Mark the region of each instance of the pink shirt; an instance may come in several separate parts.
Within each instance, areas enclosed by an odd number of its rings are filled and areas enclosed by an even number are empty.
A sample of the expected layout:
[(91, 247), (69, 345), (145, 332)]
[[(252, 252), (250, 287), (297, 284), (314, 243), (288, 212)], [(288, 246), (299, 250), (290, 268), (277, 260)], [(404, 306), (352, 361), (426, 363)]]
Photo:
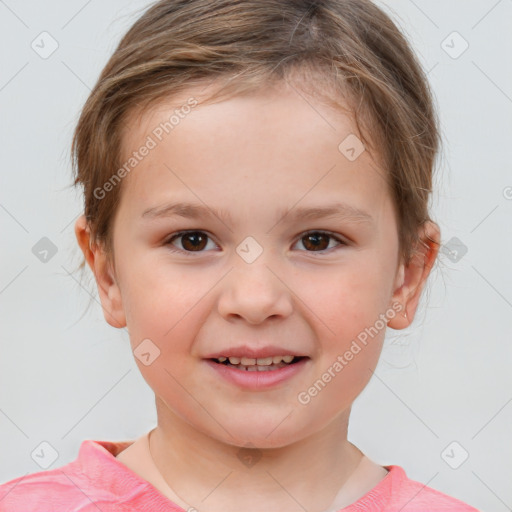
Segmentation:
[[(86, 440), (81, 444), (77, 459), (59, 468), (26, 475), (12, 480), (0, 485), (0, 512), (183, 512), (182, 508), (172, 502), (149, 483), (116, 459), (115, 456), (134, 442), (132, 441), (119, 442)], [(478, 510), (456, 499), (408, 478), (401, 466), (391, 465), (385, 467), (389, 472), (375, 487), (356, 502), (344, 508), (340, 512), (477, 512)]]

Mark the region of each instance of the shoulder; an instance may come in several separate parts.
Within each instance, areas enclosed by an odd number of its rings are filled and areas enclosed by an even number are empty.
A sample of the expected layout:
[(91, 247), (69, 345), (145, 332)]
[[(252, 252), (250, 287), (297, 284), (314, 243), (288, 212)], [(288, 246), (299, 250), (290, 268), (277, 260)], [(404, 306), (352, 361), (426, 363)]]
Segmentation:
[(458, 499), (445, 494), (422, 483), (408, 478), (403, 468), (399, 466), (387, 466), (387, 469), (393, 472), (393, 484), (388, 508), (385, 508), (386, 512), (424, 512), (427, 510), (430, 512), (479, 512), (477, 509)]
[(87, 500), (87, 495), (81, 489), (88, 489), (90, 485), (86, 478), (75, 471), (71, 464), (58, 469), (43, 471), (19, 477), (0, 485), (0, 511), (5, 512), (51, 512), (61, 510), (66, 510), (70, 512), (77, 510), (92, 511), (94, 506), (91, 500)]
[(99, 508), (103, 512), (126, 512), (133, 509), (127, 508), (120, 503), (120, 496), (114, 483), (119, 480), (114, 471), (110, 473), (110, 478), (105, 478), (104, 458), (108, 460), (109, 454), (103, 447), (109, 444), (89, 440), (83, 442), (80, 448), (80, 453), (77, 459), (59, 468), (24, 475), (11, 480), (0, 485), (0, 511), (5, 512), (72, 512), (98, 512)]

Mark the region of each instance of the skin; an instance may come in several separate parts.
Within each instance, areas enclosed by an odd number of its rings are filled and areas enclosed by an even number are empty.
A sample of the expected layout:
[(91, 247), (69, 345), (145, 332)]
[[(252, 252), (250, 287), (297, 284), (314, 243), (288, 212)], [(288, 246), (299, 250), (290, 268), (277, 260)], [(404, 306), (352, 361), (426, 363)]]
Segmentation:
[[(367, 384), (382, 352), (384, 328), (305, 406), (296, 397), (311, 386), (349, 348), (353, 340), (396, 303), (405, 309), (387, 322), (389, 328), (404, 329), (413, 320), (419, 298), (437, 253), (439, 240), (439, 227), (429, 222), (418, 230), (424, 241), (408, 265), (399, 259), (397, 220), (382, 169), (366, 150), (352, 163), (337, 149), (350, 133), (357, 133), (353, 119), (283, 85), (258, 93), (197, 106), (124, 179), (120, 205), (113, 221), (114, 265), (110, 265), (101, 244), (89, 247), (90, 231), (82, 215), (75, 224), (76, 237), (95, 276), (106, 321), (114, 327), (128, 327), (132, 350), (148, 337), (161, 353), (148, 367), (135, 358), (143, 377), (155, 393), (158, 424), (151, 437), (151, 451), (162, 477), (174, 491), (167, 494), (184, 508), (187, 503), (202, 511), (324, 511), (361, 461), (364, 454), (346, 439), (351, 405)], [(205, 355), (243, 343), (276, 344), (311, 357), (300, 373), (284, 383), (264, 391), (244, 390), (220, 378), (204, 361)], [(193, 95), (200, 100), (200, 89), (190, 89), (187, 94), (161, 103), (146, 113), (141, 123), (129, 123), (122, 143), (126, 155), (141, 146), (154, 128)], [(175, 217), (149, 220), (140, 218), (144, 210), (173, 200), (188, 202), (230, 212), (233, 221), (205, 217), (197, 220)], [(321, 206), (338, 200), (368, 212), (371, 222), (338, 217), (291, 221), (277, 213), (298, 206)], [(250, 235), (264, 250), (250, 265), (235, 250)], [(166, 243), (179, 230), (203, 231), (207, 242), (195, 253), (189, 236)], [(327, 230), (347, 243), (326, 237), (319, 250), (306, 242), (305, 232)], [(241, 447), (252, 446), (259, 462), (247, 468), (237, 456)]]

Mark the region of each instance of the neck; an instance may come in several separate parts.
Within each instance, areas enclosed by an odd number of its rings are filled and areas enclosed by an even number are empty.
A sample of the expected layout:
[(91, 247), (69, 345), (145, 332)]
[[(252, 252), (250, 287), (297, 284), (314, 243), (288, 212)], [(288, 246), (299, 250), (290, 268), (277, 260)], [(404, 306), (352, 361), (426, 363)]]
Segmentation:
[(321, 431), (287, 446), (263, 449), (234, 446), (208, 436), (192, 427), (167, 409), (162, 418), (160, 407), (158, 427), (152, 432), (150, 448), (154, 462), (162, 477), (177, 496), (190, 506), (200, 511), (217, 512), (244, 511), (248, 512), (265, 511), (321, 512), (328, 509), (340, 489), (364, 457), (359, 450), (347, 440), (348, 417), (349, 411), (339, 416)]

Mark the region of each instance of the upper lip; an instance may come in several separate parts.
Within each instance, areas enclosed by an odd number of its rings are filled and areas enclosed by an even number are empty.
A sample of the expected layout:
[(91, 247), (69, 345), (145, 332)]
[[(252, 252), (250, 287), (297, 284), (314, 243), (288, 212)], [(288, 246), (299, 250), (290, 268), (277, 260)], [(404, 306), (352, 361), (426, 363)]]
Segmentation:
[(232, 347), (217, 351), (206, 356), (207, 359), (217, 359), (220, 357), (243, 357), (254, 358), (254, 359), (278, 356), (292, 355), (296, 357), (309, 357), (293, 349), (289, 349), (277, 346), (269, 345), (257, 348), (246, 345), (240, 346)]

